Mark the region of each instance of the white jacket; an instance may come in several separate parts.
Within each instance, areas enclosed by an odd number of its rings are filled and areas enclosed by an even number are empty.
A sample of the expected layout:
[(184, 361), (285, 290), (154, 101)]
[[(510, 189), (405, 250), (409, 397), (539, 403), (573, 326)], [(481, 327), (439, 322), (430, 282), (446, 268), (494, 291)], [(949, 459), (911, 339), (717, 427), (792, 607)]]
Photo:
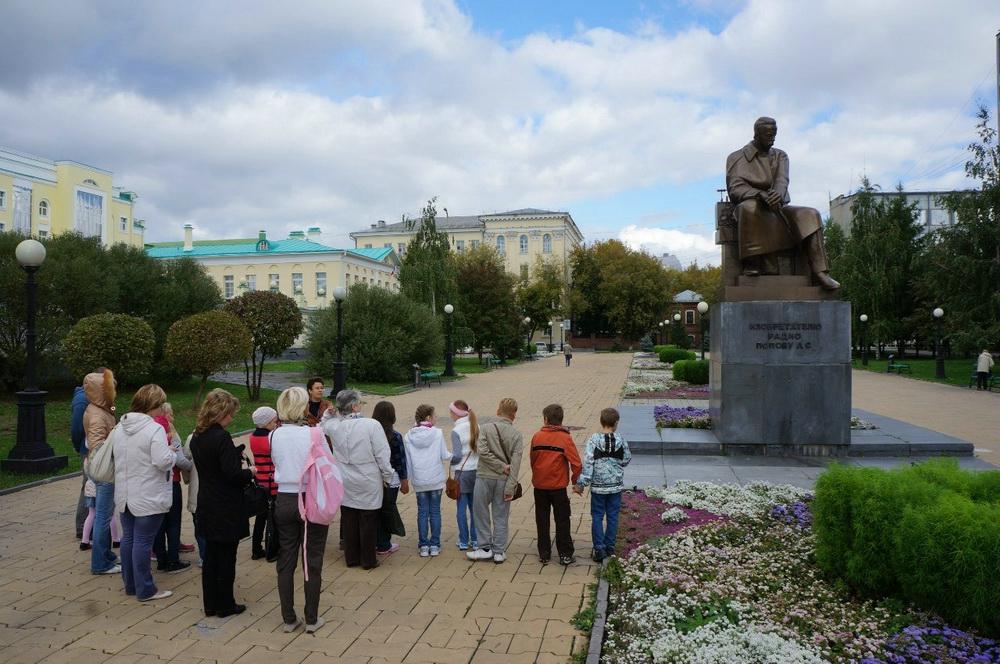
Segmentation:
[[(392, 480), (393, 470), (390, 464), (390, 449), (382, 425), (374, 419), (358, 416), (350, 416), (342, 418), (328, 417), (320, 426), (332, 441), (333, 455), (341, 470), (344, 489), (342, 505), (359, 510), (374, 510), (382, 508), (383, 484)], [(272, 457), (274, 460), (274, 446), (272, 446)]]
[(305, 490), (300, 485), (301, 476), (307, 462), (312, 443), (311, 438), (311, 427), (302, 425), (284, 424), (270, 433), (271, 459), (274, 465), (274, 479), (278, 486), (277, 491), (283, 493), (297, 494)]
[(447, 449), (442, 430), (436, 427), (415, 426), (403, 436), (407, 459), (407, 469), (409, 480), (416, 492), (439, 490), (444, 489), (447, 475), (442, 462), (451, 459), (452, 455)]
[(171, 472), (176, 460), (176, 453), (168, 445), (166, 433), (163, 427), (146, 414), (130, 412), (123, 416), (108, 438), (112, 441), (115, 466), (115, 508), (117, 512), (124, 512), (126, 508), (136, 517), (165, 513), (169, 511), (172, 501)]
[(987, 352), (983, 352), (978, 356), (977, 367), (977, 372), (990, 372), (995, 364), (991, 354)]

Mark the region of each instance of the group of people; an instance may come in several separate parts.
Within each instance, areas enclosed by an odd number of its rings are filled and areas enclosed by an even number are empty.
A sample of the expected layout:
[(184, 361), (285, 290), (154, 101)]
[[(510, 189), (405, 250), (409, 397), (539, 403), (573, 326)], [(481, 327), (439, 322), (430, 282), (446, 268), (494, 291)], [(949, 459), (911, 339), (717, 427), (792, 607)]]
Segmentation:
[[(269, 520), (277, 534), (277, 585), (285, 631), (316, 631), (324, 624), (318, 609), (328, 525), (303, 521), (300, 510), (301, 483), (314, 443), (328, 445), (343, 483), (339, 535), (346, 565), (370, 570), (401, 547), (391, 536), (406, 534), (397, 506), (398, 496), (415, 493), (417, 508), (417, 551), (420, 557), (441, 556), (442, 493), (456, 499), (457, 547), (471, 560), (504, 563), (509, 542), (508, 522), (511, 503), (523, 494), (518, 478), (526, 446), (514, 423), (519, 405), (512, 398), (501, 399), (494, 416), (479, 418), (465, 400), (449, 403), (450, 446), (431, 405), (418, 405), (409, 428), (400, 433), (393, 403), (378, 401), (367, 418), (359, 391), (342, 390), (332, 403), (324, 398), (321, 378), (282, 391), (274, 407), (262, 406), (253, 411), (248, 457), (245, 444), (236, 445), (227, 429), (241, 405), (236, 397), (221, 388), (210, 391), (201, 405), (194, 432), (183, 443), (175, 429), (166, 394), (158, 385), (145, 385), (135, 392), (128, 412), (116, 423), (114, 373), (102, 368), (85, 377), (82, 454), (92, 454), (102, 445), (112, 445), (115, 482), (88, 482), (83, 499), (92, 506), (91, 569), (96, 574), (122, 574), (125, 593), (145, 602), (171, 596), (171, 591), (157, 588), (150, 560), (155, 555), (159, 571), (180, 572), (190, 564), (180, 560), (181, 479), (187, 483), (187, 507), (193, 518), (200, 559), (205, 616), (227, 617), (246, 610), (233, 596), (239, 541), (251, 537), (251, 558), (265, 558), (265, 531)], [(624, 470), (631, 457), (627, 442), (617, 432), (618, 412), (608, 407), (600, 415), (600, 431), (588, 438), (582, 459), (563, 420), (563, 407), (553, 403), (542, 409), (542, 428), (533, 435), (527, 450), (531, 469), (539, 560), (546, 565), (552, 558), (551, 520), (554, 514), (556, 553), (563, 566), (575, 562), (568, 486), (579, 495), (590, 486), (594, 561), (614, 554)], [(245, 488), (254, 480), (272, 500), (270, 513), (258, 515), (251, 534), (249, 518), (242, 508)], [(294, 576), (300, 557), (303, 561), (305, 605), (301, 620), (294, 606)], [(115, 556), (111, 542), (112, 512), (121, 519), (121, 560)]]

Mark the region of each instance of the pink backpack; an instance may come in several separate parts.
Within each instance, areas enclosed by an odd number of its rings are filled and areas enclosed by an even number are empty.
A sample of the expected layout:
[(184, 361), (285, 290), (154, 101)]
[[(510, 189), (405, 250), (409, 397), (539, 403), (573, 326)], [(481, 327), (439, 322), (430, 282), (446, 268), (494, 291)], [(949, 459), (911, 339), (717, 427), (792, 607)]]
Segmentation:
[(318, 427), (310, 427), (311, 446), (305, 467), (300, 478), (299, 513), (305, 524), (302, 547), (304, 576), (308, 581), (308, 567), (305, 560), (307, 531), (309, 523), (326, 526), (330, 524), (341, 505), (344, 491), (341, 472), (327, 444), (322, 430)]

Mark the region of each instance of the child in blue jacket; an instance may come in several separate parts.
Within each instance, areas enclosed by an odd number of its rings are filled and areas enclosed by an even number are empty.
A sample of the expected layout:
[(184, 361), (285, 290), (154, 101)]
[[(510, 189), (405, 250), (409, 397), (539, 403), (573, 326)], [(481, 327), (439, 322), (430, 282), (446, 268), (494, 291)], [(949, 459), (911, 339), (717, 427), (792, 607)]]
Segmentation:
[(593, 434), (587, 441), (582, 470), (574, 490), (578, 495), (582, 494), (585, 486), (590, 485), (593, 547), (593, 560), (599, 562), (614, 554), (623, 486), (624, 467), (631, 461), (631, 453), (626, 440), (616, 430), (620, 416), (615, 408), (605, 408), (600, 415), (601, 432)]

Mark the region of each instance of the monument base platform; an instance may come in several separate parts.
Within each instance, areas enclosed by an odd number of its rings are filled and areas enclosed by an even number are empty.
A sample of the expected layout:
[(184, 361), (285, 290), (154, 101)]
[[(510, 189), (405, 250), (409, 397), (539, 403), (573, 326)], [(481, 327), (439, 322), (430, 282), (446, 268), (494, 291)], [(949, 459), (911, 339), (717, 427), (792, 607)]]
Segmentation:
[(814, 285), (810, 277), (803, 275), (764, 275), (752, 277), (740, 275), (735, 286), (726, 286), (724, 290), (725, 300), (729, 302), (752, 301), (812, 301), (817, 300), (832, 301), (841, 299), (839, 291), (830, 291)]
[(851, 439), (851, 365), (850, 348), (851, 322), (850, 303), (822, 300), (804, 301), (754, 300), (720, 303), (713, 308), (711, 322), (710, 412), (714, 432), (725, 453), (794, 456), (847, 456)]

